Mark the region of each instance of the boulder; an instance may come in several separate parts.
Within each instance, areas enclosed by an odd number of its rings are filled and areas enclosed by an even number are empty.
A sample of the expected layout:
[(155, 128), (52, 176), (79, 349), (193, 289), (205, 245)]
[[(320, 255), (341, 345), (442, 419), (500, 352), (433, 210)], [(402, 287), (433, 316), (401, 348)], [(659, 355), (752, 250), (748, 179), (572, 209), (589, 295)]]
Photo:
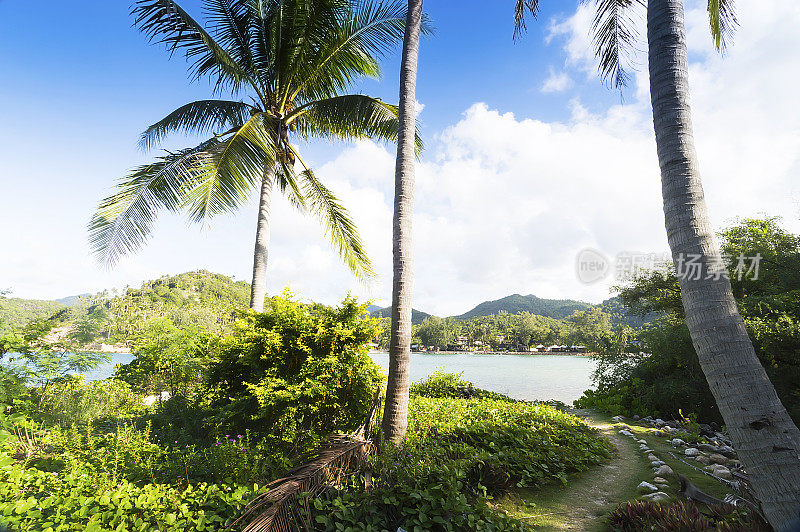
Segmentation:
[(660, 491), (655, 492), (650, 494), (643, 495), (642, 498), (657, 502), (665, 501), (670, 499), (669, 495), (665, 493)]
[(730, 460), (728, 458), (720, 454), (712, 454), (708, 457), (711, 463), (723, 465), (727, 464)]
[(644, 493), (648, 493), (657, 492), (658, 488), (652, 484), (649, 483), (645, 481), (642, 481), (637, 487), (638, 491)]
[(656, 475), (662, 477), (666, 477), (671, 476), (675, 473), (674, 472), (670, 466), (665, 464), (659, 467), (655, 472)]
[(692, 447), (688, 447), (684, 452), (686, 456), (693, 457), (698, 456), (702, 453), (699, 449)]
[(724, 445), (718, 449), (719, 454), (721, 454), (729, 458), (736, 458), (737, 456), (736, 452), (732, 447), (728, 445)]

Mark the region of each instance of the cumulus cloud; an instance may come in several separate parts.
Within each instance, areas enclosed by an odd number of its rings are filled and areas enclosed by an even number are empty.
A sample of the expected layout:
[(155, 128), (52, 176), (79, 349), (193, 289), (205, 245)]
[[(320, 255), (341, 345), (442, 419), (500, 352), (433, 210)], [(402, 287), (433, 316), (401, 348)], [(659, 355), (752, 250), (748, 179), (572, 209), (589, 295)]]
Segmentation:
[(565, 71), (557, 72), (551, 68), (548, 78), (544, 82), (540, 90), (544, 93), (558, 92), (562, 92), (572, 87), (573, 86), (573, 82), (569, 75)]
[[(609, 281), (588, 286), (577, 281), (574, 270), (575, 256), (583, 248), (594, 248), (611, 257), (622, 251), (661, 252), (667, 251), (646, 68), (638, 70), (623, 104), (601, 107), (584, 96), (588, 90), (601, 91), (588, 30), (594, 13), (583, 3), (571, 17), (551, 23), (549, 40), (560, 47), (568, 77), (585, 98), (570, 100), (560, 121), (547, 121), (478, 102), (468, 107), (459, 119), (426, 141), (427, 150), (417, 170), (414, 229), (415, 273), (414, 307), (443, 316), (462, 313), (481, 301), (516, 293), (533, 293), (541, 297), (580, 298), (598, 302), (609, 296)], [(766, 213), (783, 215), (789, 228), (799, 233), (800, 107), (793, 105), (800, 80), (800, 56), (794, 52), (800, 10), (792, 0), (739, 4), (741, 27), (726, 57), (720, 57), (711, 46), (703, 3), (691, 0), (686, 10), (690, 48), (690, 78), (696, 140), (711, 218), (717, 229), (737, 217)], [(390, 301), (394, 148), (365, 141), (354, 143), (316, 170), (351, 210), (374, 262), (377, 277), (366, 286), (355, 282), (325, 242), (318, 222), (294, 211), (284, 200), (275, 201), (269, 279), (272, 292), (288, 285), (310, 299), (333, 304), (349, 291), (387, 306)], [(212, 231), (187, 233), (179, 219), (165, 218), (151, 244), (137, 256), (128, 278), (145, 278), (168, 271), (174, 273), (199, 266), (247, 278), (256, 214), (252, 204), (242, 214), (216, 221)], [(205, 263), (187, 262), (201, 248), (212, 250)], [(87, 267), (94, 283), (104, 287), (111, 278), (100, 277)], [(20, 264), (40, 280), (46, 273)], [(66, 281), (68, 270), (54, 278)], [(158, 236), (180, 234), (180, 239)]]

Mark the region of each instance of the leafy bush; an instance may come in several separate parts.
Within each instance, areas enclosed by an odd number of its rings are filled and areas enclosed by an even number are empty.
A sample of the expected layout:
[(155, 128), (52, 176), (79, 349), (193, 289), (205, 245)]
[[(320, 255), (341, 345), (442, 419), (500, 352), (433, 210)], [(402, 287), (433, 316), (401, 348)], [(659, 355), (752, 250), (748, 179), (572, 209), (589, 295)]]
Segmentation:
[(124, 479), (111, 479), (88, 468), (77, 466), (56, 474), (15, 465), (0, 470), (0, 523), (18, 530), (98, 532), (112, 530), (143, 531), (147, 530), (182, 531), (220, 530), (232, 522), (258, 490), (258, 486), (205, 484), (191, 485), (181, 488), (155, 484), (147, 484), (140, 487)]
[(755, 514), (745, 510), (727, 506), (717, 507), (709, 507), (709, 513), (702, 513), (692, 502), (659, 503), (648, 501), (633, 501), (618, 506), (609, 516), (609, 525), (612, 530), (626, 532), (637, 532), (643, 530), (662, 532), (700, 532), (707, 531), (730, 532), (758, 532), (772, 530)]
[(123, 418), (142, 413), (145, 407), (140, 396), (132, 392), (128, 383), (115, 379), (109, 379), (87, 382), (82, 375), (69, 375), (52, 382), (46, 395), (42, 397), (39, 406), (40, 413), (45, 415), (49, 419), (69, 423), (84, 423), (100, 418)]
[(370, 406), (376, 389), (383, 379), (378, 367), (368, 355), (367, 343), (376, 333), (375, 320), (364, 317), (366, 309), (348, 297), (339, 308), (303, 305), (287, 297), (271, 298), (265, 313), (252, 313), (235, 325), (233, 333), (222, 338), (212, 350), (212, 361), (208, 374), (210, 406), (217, 413), (214, 419), (219, 433), (240, 432), (247, 429), (270, 439), (276, 448), (305, 450), (332, 432), (353, 430), (362, 422)]
[(537, 487), (552, 481), (565, 482), (568, 474), (585, 469), (609, 456), (609, 445), (583, 422), (575, 417), (545, 405), (484, 398), (430, 398), (416, 394), (410, 401), (408, 438), (402, 450), (388, 449), (369, 464), (374, 477), (373, 488), (365, 492), (362, 481), (354, 480), (344, 489), (314, 501), (315, 519), (326, 530), (396, 530), (398, 526), (407, 530), (462, 531), (485, 530), (530, 530), (523, 524), (496, 512), (487, 505), (487, 496), (518, 486)]
[(179, 330), (168, 318), (155, 318), (147, 321), (141, 333), (136, 340), (133, 351), (136, 358), (130, 363), (116, 367), (115, 377), (127, 382), (138, 391), (147, 395), (168, 391), (173, 396), (189, 396), (201, 382), (208, 345), (211, 339), (211, 335), (193, 326)]
[(459, 388), (467, 388), (472, 386), (472, 383), (461, 378), (462, 374), (446, 373), (441, 370), (437, 370), (424, 380), (413, 383), (410, 388), (410, 394), (433, 398), (450, 397), (460, 397)]

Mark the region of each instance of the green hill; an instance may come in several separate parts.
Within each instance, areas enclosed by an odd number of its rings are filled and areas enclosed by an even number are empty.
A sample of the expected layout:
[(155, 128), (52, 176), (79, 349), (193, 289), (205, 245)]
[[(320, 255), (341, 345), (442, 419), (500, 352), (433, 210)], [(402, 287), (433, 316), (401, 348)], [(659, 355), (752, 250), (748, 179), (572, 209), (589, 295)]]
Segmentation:
[(565, 318), (577, 311), (587, 309), (594, 305), (585, 302), (572, 300), (556, 300), (539, 298), (533, 295), (522, 296), (516, 293), (498, 300), (488, 301), (481, 303), (469, 311), (456, 317), (456, 319), (468, 319), (481, 316), (488, 316), (502, 312), (506, 312), (510, 314), (517, 314), (524, 312), (554, 318)]
[(31, 320), (47, 318), (66, 307), (57, 301), (39, 300), (33, 300), (17, 298), (9, 298), (7, 299), (0, 299), (0, 334), (22, 327)]
[[(371, 310), (372, 305), (369, 310), (372, 317), (379, 318), (387, 318), (391, 316), (391, 307), (379, 308), (376, 310)], [(419, 324), (427, 318), (432, 315), (415, 309), (412, 309), (412, 324)]]

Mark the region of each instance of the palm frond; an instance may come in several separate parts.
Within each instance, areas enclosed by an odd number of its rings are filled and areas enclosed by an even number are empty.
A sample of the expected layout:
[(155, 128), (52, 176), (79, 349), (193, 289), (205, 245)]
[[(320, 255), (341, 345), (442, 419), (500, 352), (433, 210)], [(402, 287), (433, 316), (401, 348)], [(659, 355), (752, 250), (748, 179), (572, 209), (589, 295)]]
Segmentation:
[(241, 127), (250, 117), (251, 113), (255, 108), (245, 102), (218, 100), (200, 100), (181, 106), (161, 120), (150, 126), (142, 133), (139, 144), (144, 151), (150, 149), (164, 139), (169, 133), (176, 132), (187, 134), (222, 133), (230, 129)]
[(91, 248), (101, 263), (111, 266), (124, 254), (137, 250), (145, 242), (151, 231), (153, 223), (160, 208), (172, 211), (178, 210), (184, 201), (184, 186), (196, 177), (198, 159), (208, 150), (213, 150), (218, 143), (217, 139), (212, 139), (198, 146), (167, 154), (151, 164), (138, 167), (117, 184), (118, 192), (101, 201), (89, 224), (89, 240)]
[(712, 36), (715, 46), (718, 50), (723, 51), (726, 49), (728, 41), (732, 38), (738, 23), (735, 11), (734, 0), (708, 0), (709, 23)]
[(271, 483), (267, 486), (269, 490), (249, 503), (244, 514), (230, 526), (244, 525), (243, 532), (252, 532), (290, 531), (303, 529), (314, 530), (315, 523), (310, 522), (310, 513), (309, 498), (317, 495), (341, 482), (344, 477), (357, 471), (363, 463), (365, 457), (374, 452), (374, 447), (371, 441), (351, 435), (336, 435), (329, 438), (322, 446), (307, 457), (304, 464), (288, 472), (286, 476)]
[(361, 280), (374, 275), (369, 258), (355, 224), (347, 211), (333, 193), (318, 180), (314, 173), (291, 146), (286, 146), (303, 167), (303, 171), (298, 176), (306, 206), (310, 212), (318, 217), (324, 228), (326, 236), (336, 249), (340, 257), (355, 276)]
[(238, 65), (247, 70), (253, 79), (257, 79), (258, 75), (253, 59), (252, 50), (253, 46), (252, 37), (250, 33), (250, 0), (204, 0), (204, 10), (211, 24), (211, 32), (218, 43)]
[(356, 80), (362, 77), (378, 77), (380, 73), (378, 59), (394, 50), (403, 40), (407, 3), (400, 0), (393, 0), (385, 2), (363, 1), (353, 2), (353, 7), (339, 23), (319, 44), (319, 50), (304, 63), (298, 63), (298, 68), (292, 78), (291, 93), (287, 95), (289, 100), (297, 99), (307, 101), (329, 97), (342, 92)]
[(222, 141), (211, 150), (204, 152), (198, 162), (197, 171), (190, 182), (186, 182), (183, 207), (195, 222), (202, 222), (216, 215), (233, 211), (246, 202), (253, 187), (261, 183), (265, 172), (275, 164), (276, 150), (275, 122), (263, 113), (258, 113), (253, 116), (227, 140)]
[(515, 4), (515, 15), (514, 19), (515, 23), (514, 28), (513, 38), (516, 39), (527, 31), (526, 16), (526, 10), (533, 18), (537, 18), (540, 7), (538, 0), (517, 0)]
[[(312, 102), (298, 108), (287, 116), (287, 123), (295, 125), (297, 132), (306, 139), (317, 136), (341, 139), (366, 138), (397, 141), (399, 132), (398, 111), (397, 106), (388, 104), (378, 99), (363, 95), (343, 95)], [(422, 149), (422, 141), (417, 131), (416, 144), (418, 151)]]
[(201, 24), (196, 21), (174, 0), (138, 0), (132, 10), (132, 14), (135, 18), (134, 24), (151, 41), (165, 44), (172, 54), (180, 49), (191, 64), (190, 71), (192, 78), (196, 80), (206, 75), (215, 76), (216, 91), (226, 87), (237, 92), (245, 81), (257, 88), (250, 76), (204, 28)]
[(599, 70), (602, 78), (610, 81), (615, 88), (620, 90), (626, 86), (630, 80), (629, 68), (631, 49), (635, 44), (638, 38), (638, 32), (630, 17), (631, 8), (637, 6), (644, 6), (644, 0), (597, 0), (596, 4), (597, 8), (592, 27), (594, 33), (593, 40), (596, 56), (599, 60)]

